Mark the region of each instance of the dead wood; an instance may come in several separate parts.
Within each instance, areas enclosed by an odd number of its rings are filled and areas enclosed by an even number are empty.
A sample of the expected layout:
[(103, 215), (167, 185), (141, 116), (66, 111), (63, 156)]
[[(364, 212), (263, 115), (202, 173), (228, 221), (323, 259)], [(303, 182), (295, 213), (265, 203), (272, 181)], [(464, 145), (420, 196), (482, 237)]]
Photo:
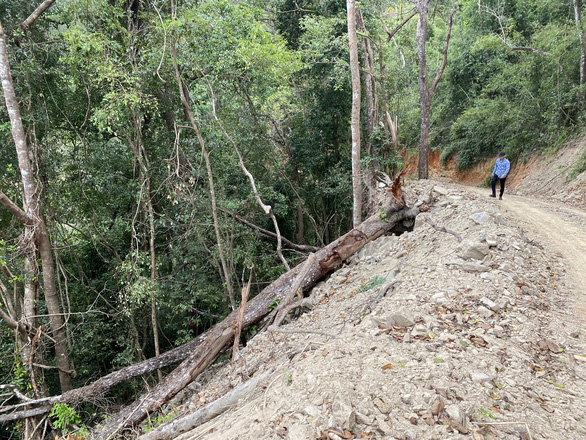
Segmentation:
[[(295, 281), (285, 298), (279, 306), (277, 310), (277, 314), (274, 322), (274, 326), (276, 327), (280, 326), (282, 322), (290, 311), (298, 306), (291, 307), (291, 302), (296, 293), (300, 291), (300, 287), (304, 278), (311, 267), (312, 264), (315, 259), (315, 254), (311, 254), (303, 264), (302, 268)], [(302, 297), (302, 292), (300, 292), (300, 297)]]
[(246, 286), (242, 288), (241, 293), (241, 302), (238, 311), (238, 319), (236, 328), (235, 332), (234, 341), (232, 352), (232, 361), (236, 360), (238, 354), (238, 350), (240, 339), (241, 332), (242, 328), (242, 321), (246, 307), (250, 291), (252, 278), (252, 270), (250, 273), (249, 280)]
[[(277, 235), (273, 232), (264, 229), (248, 221), (242, 217), (221, 206), (218, 206), (218, 209), (234, 218), (235, 220), (244, 225), (259, 232), (263, 238), (273, 240), (277, 240)], [(294, 243), (284, 237), (281, 237), (282, 243), (284, 247), (299, 251), (300, 252), (315, 252), (321, 248), (309, 245), (302, 245)]]
[(255, 377), (234, 389), (218, 399), (201, 409), (191, 414), (181, 416), (170, 422), (159, 427), (155, 430), (138, 438), (138, 440), (170, 440), (175, 438), (180, 434), (189, 431), (218, 416), (227, 410), (241, 399), (254, 392), (262, 382), (266, 381), (272, 373), (272, 370), (267, 373)]
[[(53, 404), (60, 402), (74, 406), (84, 402), (99, 402), (112, 387), (120, 383), (182, 361), (200, 345), (207, 335), (203, 334), (185, 344), (158, 356), (113, 372), (86, 386), (78, 388), (56, 396), (32, 400), (27, 400), (22, 403), (0, 408), (0, 413), (18, 410), (20, 408), (35, 408), (36, 416), (50, 411)], [(29, 417), (29, 413), (24, 410), (6, 415), (0, 415), (0, 422), (25, 418)]]
[[(228, 317), (204, 334), (204, 340), (182, 363), (159, 384), (142, 398), (126, 407), (106, 421), (103, 425), (95, 428), (92, 432), (92, 439), (111, 439), (118, 433), (138, 424), (152, 414), (198, 377), (214, 360), (217, 354), (233, 339), (235, 326), (238, 318), (238, 312), (234, 311)], [(409, 209), (404, 204), (399, 175), (395, 180), (388, 198), (378, 212), (350, 231), (316, 253), (314, 261), (301, 281), (300, 290), (309, 288), (325, 275), (339, 266), (349, 257), (359, 251), (367, 243), (379, 237), (406, 218), (414, 218), (417, 213), (417, 208)], [(291, 289), (303, 268), (301, 264), (282, 275), (250, 301), (242, 321), (242, 329), (259, 321), (268, 315), (275, 300), (283, 300)]]
[(463, 240), (461, 236), (455, 232), (451, 230), (449, 230), (442, 226), (439, 226), (430, 219), (425, 217), (425, 221), (429, 224), (436, 230), (440, 232), (444, 232), (450, 234), (454, 236), (458, 239), (458, 242), (462, 242)]

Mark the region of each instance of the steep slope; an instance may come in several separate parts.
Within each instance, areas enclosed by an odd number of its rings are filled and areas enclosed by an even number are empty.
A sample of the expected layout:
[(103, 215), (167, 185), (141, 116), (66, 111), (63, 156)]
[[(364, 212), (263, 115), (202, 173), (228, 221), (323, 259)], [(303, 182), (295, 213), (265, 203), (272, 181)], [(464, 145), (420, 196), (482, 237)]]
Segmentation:
[(574, 312), (578, 299), (578, 277), (569, 278), (567, 272), (576, 268), (534, 228), (535, 224), (519, 215), (529, 213), (520, 197), (517, 208), (488, 198), (485, 191), (430, 181), (411, 183), (409, 198), (422, 209), (412, 233), (378, 238), (308, 294), (312, 309), (282, 328), (288, 333), (261, 333), (251, 340), (236, 363), (218, 363), (203, 379), (171, 404), (167, 410), (175, 415), (191, 413), (220, 397), (240, 389), (251, 377), (259, 380), (257, 386), (219, 416), (175, 439), (322, 439), (333, 438), (408, 439), (468, 438), (481, 439), (547, 439), (562, 440), (586, 438), (586, 397), (582, 391), (586, 385), (586, 334), (583, 320)]
[(573, 178), (574, 168), (581, 158), (586, 150), (586, 136), (570, 142), (556, 154), (551, 156), (541, 155), (534, 155), (524, 164), (517, 164), (511, 177), (510, 182), (511, 186), (517, 194), (559, 202), (586, 210), (586, 171)]

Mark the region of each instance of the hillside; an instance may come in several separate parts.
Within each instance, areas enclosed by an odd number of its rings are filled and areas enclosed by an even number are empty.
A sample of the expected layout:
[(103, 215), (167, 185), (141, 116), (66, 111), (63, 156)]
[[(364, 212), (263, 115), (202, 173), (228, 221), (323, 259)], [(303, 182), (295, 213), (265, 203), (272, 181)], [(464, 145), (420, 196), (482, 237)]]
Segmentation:
[[(175, 438), (183, 440), (274, 439), (437, 439), (441, 438), (578, 440), (586, 437), (586, 338), (584, 309), (586, 237), (586, 214), (580, 210), (507, 193), (503, 202), (488, 198), (486, 190), (430, 180), (408, 184), (406, 197), (423, 211), (417, 218), (413, 231), (397, 236), (384, 236), (371, 243), (331, 276), (308, 292), (308, 310), (283, 328), (284, 333), (261, 333), (248, 342), (237, 362), (221, 361), (166, 408), (177, 425), (182, 415), (196, 412), (223, 395), (233, 396), (252, 378), (254, 386), (235, 403), (215, 418)], [(515, 191), (521, 193), (528, 181), (520, 180)], [(159, 438), (153, 430), (149, 438)]]

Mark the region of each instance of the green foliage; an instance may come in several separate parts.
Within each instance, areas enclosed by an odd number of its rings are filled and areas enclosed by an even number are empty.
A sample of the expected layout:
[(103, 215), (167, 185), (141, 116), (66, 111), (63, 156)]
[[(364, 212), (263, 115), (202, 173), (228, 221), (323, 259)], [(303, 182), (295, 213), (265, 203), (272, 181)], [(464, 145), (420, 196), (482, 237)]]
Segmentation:
[(385, 278), (381, 276), (375, 276), (365, 284), (361, 286), (358, 290), (358, 293), (366, 292), (366, 291), (370, 290), (379, 285), (383, 284), (385, 280)]
[[(351, 228), (352, 197), (349, 123), (352, 97), (350, 83), (345, 3), (337, 0), (264, 0), (251, 2), (216, 0), (177, 3), (173, 14), (170, 2), (135, 2), (138, 12), (122, 1), (86, 0), (55, 3), (18, 42), (9, 38), (11, 63), (24, 121), (33, 142), (36, 173), (59, 269), (57, 276), (69, 309), (78, 386), (115, 369), (154, 355), (150, 320), (151, 298), (155, 298), (164, 351), (206, 331), (230, 310), (213, 223), (208, 179), (198, 138), (187, 127), (171, 57), (171, 45), (177, 45), (177, 62), (201, 136), (209, 152), (218, 205), (269, 231), (273, 222), (259, 208), (246, 176), (242, 173), (231, 141), (239, 148), (265, 203), (271, 205), (284, 237), (313, 245), (324, 246)], [(483, 1), (480, 10), (477, 0), (436, 3), (427, 46), (430, 82), (441, 64), (450, 6), (457, 6), (447, 69), (435, 92), (432, 110), (431, 148), (442, 150), (443, 162), (453, 158), (462, 170), (505, 149), (509, 158), (522, 160), (534, 151), (553, 150), (584, 129), (586, 85), (579, 86), (580, 41), (567, 5), (551, 0)], [(382, 108), (382, 78), (385, 83), (387, 112), (398, 121), (400, 145), (408, 156), (418, 143), (420, 118), (415, 41), (416, 19), (412, 19), (388, 42), (386, 31), (400, 24), (413, 3), (373, 1), (360, 3), (368, 37), (375, 61), (379, 112)], [(255, 265), (253, 296), (284, 272), (273, 243), (261, 241), (254, 231), (220, 211), (218, 224), (234, 290), (239, 291), (243, 270)], [(19, 244), (22, 228), (4, 208), (0, 212), (0, 275), (4, 284), (22, 292), (23, 257)], [(0, 109), (0, 190), (21, 205), (21, 184), (8, 116)], [(394, 174), (403, 164), (381, 122), (382, 111), (361, 162), (365, 168)], [(14, 362), (14, 333), (3, 323), (0, 335), (1, 370), (10, 382), (27, 391), (31, 383), (20, 361)], [(32, 2), (0, 0), (0, 14), (5, 29), (12, 29), (34, 10)], [(145, 207), (147, 199), (154, 208), (155, 281), (151, 277), (149, 214)], [(117, 388), (113, 399), (131, 399), (144, 385), (138, 381)], [(62, 407), (53, 415), (65, 425), (79, 422)], [(149, 175), (150, 193), (146, 190), (142, 167), (137, 158), (138, 144)], [(571, 178), (586, 170), (586, 153), (571, 171)], [(56, 372), (47, 371), (44, 382), (56, 393)], [(385, 280), (377, 276), (359, 289), (364, 293)], [(509, 46), (531, 47), (551, 55), (511, 50)], [(53, 355), (48, 345), (38, 347), (39, 355), (50, 361)], [(300, 257), (284, 249), (291, 265)]]
[(479, 408), (479, 412), (476, 416), (481, 419), (490, 418), (494, 420), (496, 420), (496, 419), (492, 413), (482, 408)]
[(574, 166), (571, 171), (570, 178), (573, 179), (575, 178), (582, 173), (586, 171), (586, 150), (584, 150), (580, 156), (578, 160)]
[(178, 414), (174, 411), (173, 411), (166, 414), (154, 417), (149, 417), (146, 422), (147, 426), (145, 428), (145, 433), (148, 433), (155, 429), (161, 425), (169, 422), (176, 418)]
[(289, 372), (285, 370), (282, 370), (283, 376), (284, 374), (286, 384), (287, 386), (291, 386), (292, 384), (292, 374)]
[(20, 360), (16, 360), (13, 365), (10, 383), (16, 386), (20, 391), (24, 392), (28, 392), (32, 390), (32, 385), (31, 380), (27, 371)]
[(69, 432), (81, 424), (81, 417), (76, 413), (75, 409), (66, 404), (60, 403), (59, 402), (54, 404), (49, 415), (52, 419), (53, 425), (65, 434)]
[(275, 298), (271, 300), (271, 301), (268, 308), (269, 311), (273, 311), (277, 309), (281, 301), (281, 299), (279, 298)]

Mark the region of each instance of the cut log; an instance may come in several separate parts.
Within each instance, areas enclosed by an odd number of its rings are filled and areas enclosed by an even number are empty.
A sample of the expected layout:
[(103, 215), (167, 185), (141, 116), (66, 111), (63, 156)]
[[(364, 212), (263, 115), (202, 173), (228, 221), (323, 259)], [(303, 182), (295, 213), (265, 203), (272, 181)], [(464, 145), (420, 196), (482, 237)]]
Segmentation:
[[(235, 311), (204, 334), (205, 340), (181, 364), (153, 389), (134, 403), (124, 408), (101, 425), (92, 430), (91, 439), (112, 439), (120, 432), (135, 426), (152, 414), (198, 377), (214, 360), (217, 354), (232, 340), (239, 312)], [(303, 278), (300, 287), (302, 291), (312, 286), (325, 275), (343, 263), (343, 261), (357, 252), (367, 243), (383, 235), (404, 219), (416, 217), (417, 208), (408, 209), (405, 205), (400, 183), (400, 175), (395, 180), (386, 201), (377, 213), (366, 220), (357, 227), (320, 250), (315, 255), (313, 262)], [(300, 264), (284, 274), (267, 287), (249, 302), (241, 327), (246, 328), (267, 316), (275, 299), (284, 299), (304, 265)]]

